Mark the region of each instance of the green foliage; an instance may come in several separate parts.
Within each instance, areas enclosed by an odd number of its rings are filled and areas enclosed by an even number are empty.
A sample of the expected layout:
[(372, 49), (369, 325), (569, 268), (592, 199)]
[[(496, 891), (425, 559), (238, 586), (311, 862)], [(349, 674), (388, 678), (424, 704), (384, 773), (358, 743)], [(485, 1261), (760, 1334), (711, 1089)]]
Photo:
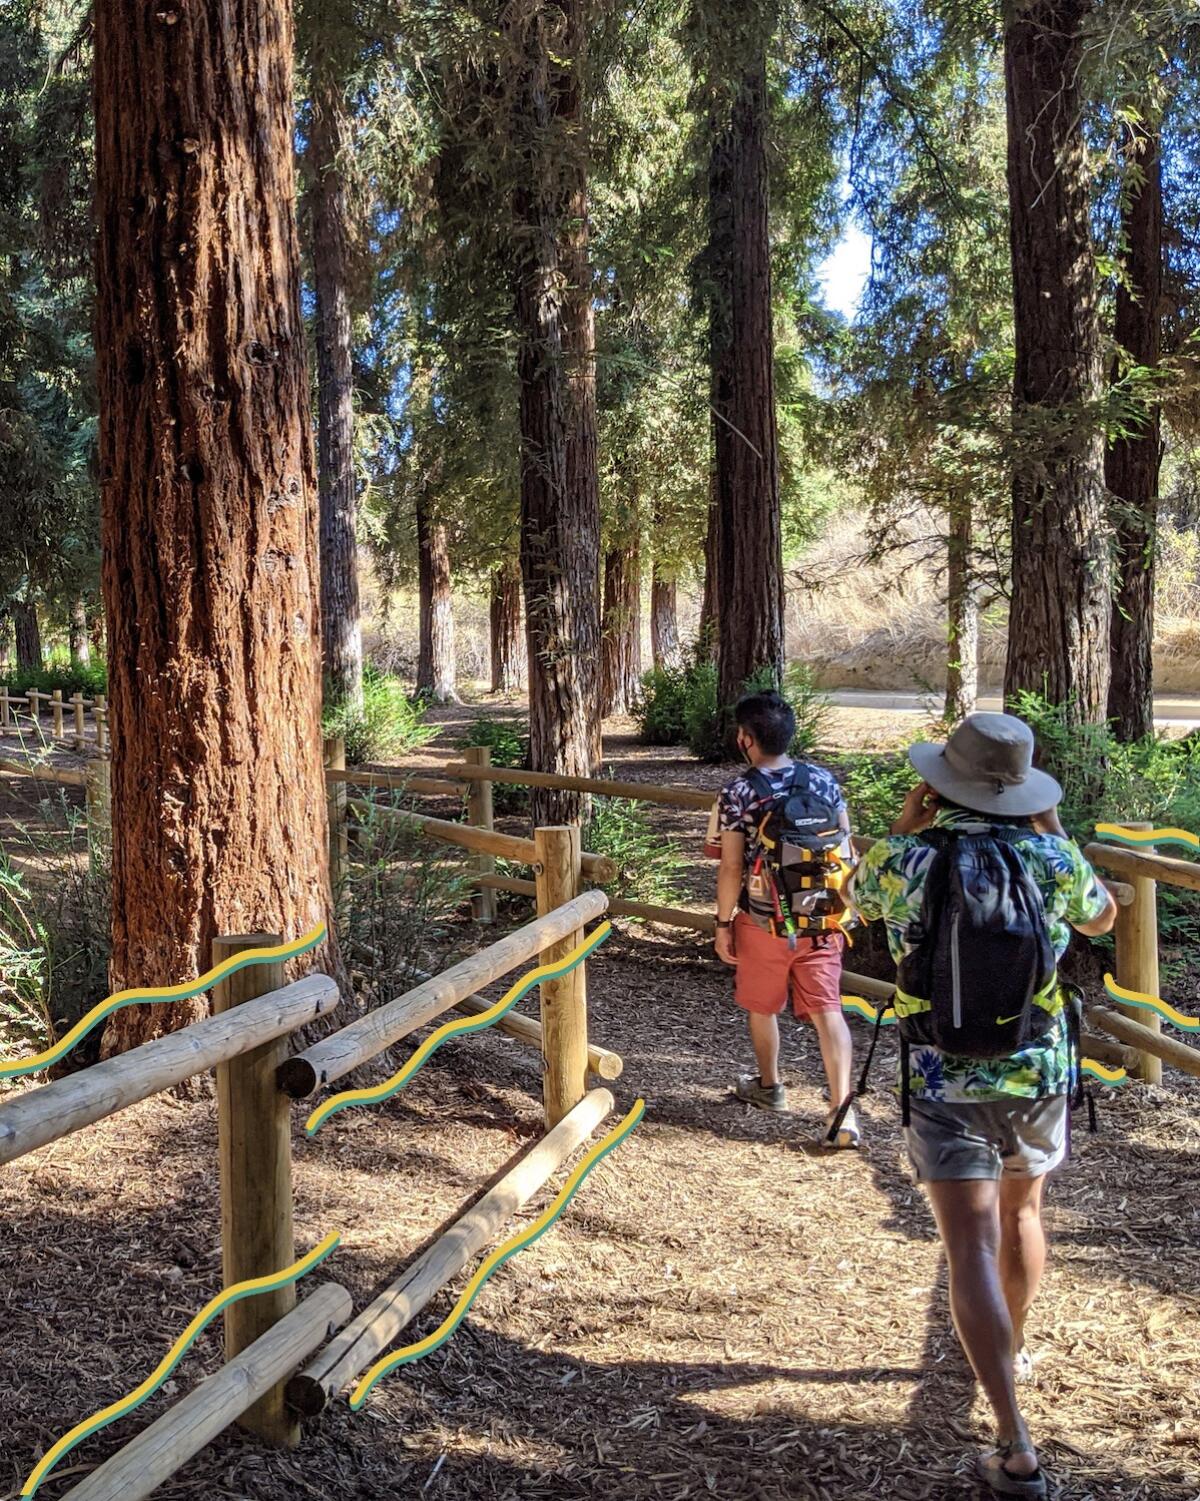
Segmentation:
[[(527, 719), (515, 718), (503, 719), (485, 715), (476, 715), (459, 743), (463, 748), (484, 747), (490, 748), (492, 765), (512, 769), (527, 769), (529, 765), (529, 731)], [(492, 785), (494, 810), (501, 813), (521, 812), (529, 806), (529, 788), (495, 781)]]
[(369, 665), (364, 668), (362, 710), (357, 711), (341, 706), (326, 712), (323, 721), (323, 735), (342, 736), (345, 740), (347, 766), (392, 761), (428, 742), (437, 733), (436, 726), (426, 723), (424, 705), (409, 696), (400, 680)]
[(52, 1039), (47, 1006), (48, 990), (46, 940), (28, 889), (4, 852), (0, 848), (0, 1047), (7, 1056), (39, 1051)]
[(85, 664), (63, 660), (46, 664), (40, 669), (31, 671), (14, 668), (5, 673), (0, 673), (0, 687), (6, 687), (11, 695), (23, 695), (31, 689), (48, 694), (58, 690), (67, 698), (78, 692), (89, 698), (106, 695), (107, 691), (107, 672), (104, 663)]
[(686, 710), (689, 673), (686, 668), (655, 668), (643, 674), (641, 681), (641, 696), (636, 712), (639, 737), (642, 743), (652, 745), (672, 745), (682, 743), (686, 735)]
[[(429, 841), (414, 822), (382, 812), (366, 812), (357, 823), (344, 888), (334, 893), (339, 935), (347, 960), (360, 977), (362, 990), (371, 1006), (383, 1004), (412, 987), (420, 970), (436, 967), (432, 959), (469, 892), (469, 873), (460, 857)], [(399, 797), (388, 806), (402, 807)]]
[(879, 838), (885, 836), (901, 809), (905, 797), (920, 779), (905, 755), (864, 754), (842, 759), (839, 772), (854, 834), (866, 837)]
[(628, 799), (597, 797), (592, 800), (592, 814), (583, 834), (583, 844), (589, 851), (610, 857), (619, 866), (614, 888), (623, 898), (660, 905), (671, 905), (679, 902), (681, 895), (680, 879), (686, 863), (678, 851), (663, 839), (661, 831), (655, 827), (652, 809), (647, 805)]

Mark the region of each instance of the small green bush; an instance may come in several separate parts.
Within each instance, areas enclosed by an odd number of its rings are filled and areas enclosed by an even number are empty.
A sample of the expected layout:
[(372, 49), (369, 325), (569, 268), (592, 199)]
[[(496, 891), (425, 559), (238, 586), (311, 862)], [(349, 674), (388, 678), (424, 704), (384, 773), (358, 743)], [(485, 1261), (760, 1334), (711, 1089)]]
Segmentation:
[(426, 743), (437, 733), (436, 726), (426, 723), (424, 706), (409, 696), (400, 680), (369, 665), (364, 668), (362, 710), (355, 711), (343, 706), (326, 712), (323, 722), (323, 735), (344, 737), (348, 766), (393, 761)]
[(684, 713), (685, 739), (689, 750), (700, 760), (712, 763), (722, 762), (728, 758), (725, 741), (726, 721), (720, 711), (716, 665), (710, 662), (698, 662), (689, 670)]
[(686, 712), (689, 678), (689, 669), (680, 668), (655, 668), (644, 674), (641, 680), (641, 697), (636, 713), (639, 737), (642, 743), (652, 745), (672, 745), (685, 743), (686, 737)]
[[(530, 750), (528, 722), (519, 718), (504, 719), (486, 715), (477, 715), (458, 742), (462, 748), (487, 747), (491, 752), (491, 761), (494, 766), (513, 769), (528, 769)], [(493, 782), (493, 808), (500, 813), (523, 812), (529, 805), (529, 788), (508, 783)]]
[[(719, 701), (717, 670), (714, 663), (697, 660), (682, 673), (678, 681), (667, 684), (660, 696), (663, 704), (661, 719), (666, 724), (674, 713), (682, 719), (683, 738), (693, 754), (705, 762), (721, 762), (729, 759), (726, 738), (732, 705), (722, 706)], [(830, 700), (816, 685), (811, 670), (802, 664), (792, 663), (788, 667), (781, 690), (796, 714), (796, 731), (789, 749), (791, 755), (799, 757), (810, 755), (820, 741), (828, 723)], [(743, 683), (742, 693), (764, 692), (779, 687), (771, 669), (764, 669)], [(673, 706), (676, 694), (682, 701), (682, 713)]]
[(878, 838), (885, 836), (901, 810), (905, 797), (920, 779), (905, 755), (864, 754), (842, 758), (842, 787), (846, 800), (854, 833), (865, 837)]
[(627, 899), (660, 905), (676, 905), (681, 897), (680, 877), (686, 863), (675, 847), (665, 841), (660, 831), (653, 826), (651, 808), (629, 799), (597, 797), (592, 800), (591, 818), (583, 832), (583, 844), (589, 851), (612, 858), (619, 868), (614, 890)]
[(0, 687), (6, 687), (11, 695), (22, 696), (31, 689), (48, 694), (60, 689), (65, 699), (78, 692), (89, 698), (107, 695), (107, 675), (105, 663), (101, 662), (86, 665), (64, 659), (51, 662), (39, 669), (31, 671), (14, 668), (0, 675)]

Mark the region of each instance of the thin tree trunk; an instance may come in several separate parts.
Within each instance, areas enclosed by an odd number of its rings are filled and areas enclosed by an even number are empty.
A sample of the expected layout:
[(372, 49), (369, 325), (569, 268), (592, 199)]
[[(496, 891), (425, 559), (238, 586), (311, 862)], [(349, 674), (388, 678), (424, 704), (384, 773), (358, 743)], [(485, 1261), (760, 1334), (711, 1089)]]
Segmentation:
[(491, 688), (493, 692), (516, 692), (523, 686), (525, 677), (525, 648), (521, 624), (521, 580), (519, 563), (514, 558), (492, 571), (489, 617), (490, 630)]
[[(1161, 452), (1160, 411), (1157, 402), (1140, 402), (1129, 433), (1109, 445), (1104, 476), (1113, 501), (1118, 585), (1111, 618), (1111, 675), (1107, 711), (1119, 738), (1133, 741), (1153, 734), (1153, 663), (1155, 544)], [(1127, 157), (1128, 171), (1123, 221), (1126, 250), (1125, 275), (1116, 293), (1115, 340), (1134, 365), (1156, 370), (1161, 359), (1163, 258), (1163, 209), (1160, 140), (1157, 128), (1133, 127)]]
[(90, 665), (90, 647), (86, 607), (83, 599), (76, 599), (71, 606), (68, 631), (69, 643), (69, 652), (71, 660), (85, 666)]
[(458, 702), (456, 683), (456, 654), (448, 539), (446, 525), (432, 516), (428, 498), (423, 491), (418, 498), (416, 511), (418, 551), (419, 595), (419, 649), (416, 687), (419, 695), (439, 704)]
[(14, 601), (11, 607), (15, 636), (15, 647), (17, 666), (23, 672), (39, 671), (43, 665), (43, 654), (36, 606), (32, 602)]
[(728, 321), (714, 365), (714, 405), (720, 417), (714, 428), (718, 507), (717, 585), (719, 602), (718, 665), (720, 703), (731, 706), (748, 678), (766, 668), (780, 679), (783, 666), (783, 576), (773, 361), (773, 337), (766, 145), (767, 91), (765, 57), (760, 52), (739, 83), (727, 137), (715, 141), (710, 185), (714, 248), (723, 256), (728, 245), (732, 260), (718, 271), (717, 284), (728, 284)]
[(947, 625), (948, 653), (946, 677), (945, 712), (947, 720), (956, 721), (973, 712), (976, 706), (978, 685), (978, 610), (972, 558), (973, 535), (971, 502), (969, 496), (961, 496), (951, 507), (948, 541)]
[[(145, 5), (139, 0), (99, 0), (94, 13), (97, 210), (97, 350), (104, 594), (109, 625), (109, 715), (112, 756), (112, 987), (174, 984), (208, 969), (215, 935), (267, 930), (294, 939), (331, 916), (319, 713), (321, 680), (317, 513), (294, 211), (292, 28), (287, 0), (209, 0), (205, 5)], [(109, 1023), (104, 1048), (116, 1052), (197, 1018), (209, 1004), (203, 998), (120, 1010)], [(322, 950), (336, 973), (333, 943)]]
[(669, 670), (677, 669), (682, 661), (677, 612), (677, 583), (675, 579), (665, 577), (660, 570), (659, 564), (655, 562), (652, 573), (650, 601), (650, 627), (652, 658), (655, 668)]
[(362, 703), (362, 647), (356, 525), (356, 499), (353, 450), (352, 326), (348, 294), (348, 212), (344, 168), (351, 145), (351, 127), (341, 80), (321, 69), (314, 90), (312, 131), (308, 148), (318, 390), (318, 432), (321, 592), (324, 694), (326, 705), (359, 709)]
[(605, 558), (600, 687), (601, 711), (604, 716), (629, 713), (638, 700), (641, 676), (641, 615), (640, 604), (641, 582), (640, 553), (636, 531), (628, 547), (609, 549)]
[(1103, 720), (1108, 697), (1110, 616), (1109, 543), (1104, 502), (1102, 434), (1092, 408), (1101, 396), (1101, 356), (1089, 214), (1089, 185), (1078, 78), (1082, 62), (1082, 28), (1091, 8), (1089, 0), (1025, 0), (1012, 8), (1004, 37), (1015, 327), (1014, 424), (1018, 452), (1013, 474), (1012, 592), (1005, 685), (1006, 699), (1025, 689), (1066, 705), (1081, 723)]
[[(562, 4), (513, 8), (509, 23), (519, 27), (524, 69), (519, 123), (529, 167), (514, 197), (514, 239), (521, 447), (521, 557), (529, 664), (531, 759), (535, 769), (576, 776), (593, 774), (599, 757), (597, 670), (600, 640), (598, 598), (599, 507), (596, 471), (594, 367), (590, 281), (587, 262), (586, 169), (579, 157), (580, 70), (583, 35), (581, 0), (562, 0)], [(586, 803), (579, 794), (534, 788), (531, 811), (535, 825), (579, 821)], [(549, 18), (558, 12), (563, 27), (549, 30)]]
[[(720, 513), (717, 472), (714, 453), (709, 482), (709, 499), (704, 546), (704, 579), (696, 648), (698, 660), (715, 663), (717, 655), (719, 620), (719, 586), (718, 573), (720, 565)], [(711, 379), (713, 409), (715, 414), (717, 384), (714, 352)], [(714, 414), (714, 439), (716, 418)]]

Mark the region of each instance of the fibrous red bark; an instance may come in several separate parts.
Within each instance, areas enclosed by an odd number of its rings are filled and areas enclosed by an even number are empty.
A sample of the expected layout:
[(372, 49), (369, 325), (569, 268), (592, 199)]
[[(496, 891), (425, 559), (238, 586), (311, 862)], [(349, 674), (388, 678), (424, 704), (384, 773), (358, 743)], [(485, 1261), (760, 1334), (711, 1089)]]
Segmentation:
[(639, 695), (642, 666), (641, 653), (640, 552), (635, 531), (629, 545), (609, 549), (605, 556), (600, 683), (601, 715), (626, 714), (636, 703)]
[[(94, 10), (97, 209), (97, 345), (104, 593), (109, 635), (109, 717), (112, 757), (112, 986), (171, 984), (208, 968), (215, 935), (270, 930), (294, 938), (330, 916), (320, 722), (317, 512), (294, 215), (291, 9), (285, 0), (208, 0), (202, 4), (99, 0)], [(191, 1020), (208, 1005), (203, 999), (123, 1009), (108, 1026), (106, 1050), (119, 1050)]]
[(25, 672), (39, 671), (43, 665), (43, 654), (36, 606), (32, 603), (17, 600), (12, 603), (11, 612), (14, 626), (16, 659), (18, 668)]
[(75, 599), (71, 605), (68, 627), (69, 653), (72, 661), (85, 665), (90, 665), (90, 645), (86, 607), (83, 599)]
[(419, 694), (437, 703), (456, 702), (456, 654), (451, 585), (451, 571), (446, 524), (433, 515), (429, 497), (422, 486), (416, 506), (419, 588), (419, 645), (416, 687)]
[(519, 563), (513, 558), (492, 571), (489, 609), (491, 688), (493, 692), (518, 691), (525, 683), (525, 648), (521, 618), (521, 581)]
[(659, 669), (674, 669), (680, 665), (682, 658), (677, 609), (677, 581), (664, 575), (656, 560), (652, 572), (650, 599), (650, 634), (653, 665)]

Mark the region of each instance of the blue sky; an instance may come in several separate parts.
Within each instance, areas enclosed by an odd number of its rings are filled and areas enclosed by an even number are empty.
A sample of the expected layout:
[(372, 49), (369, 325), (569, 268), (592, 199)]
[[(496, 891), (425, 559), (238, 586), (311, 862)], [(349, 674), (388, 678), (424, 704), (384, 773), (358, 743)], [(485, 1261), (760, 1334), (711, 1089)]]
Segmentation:
[(841, 238), (830, 254), (817, 268), (817, 279), (827, 306), (844, 314), (846, 318), (852, 320), (857, 312), (860, 299), (871, 269), (871, 240), (854, 219), (848, 219)]

